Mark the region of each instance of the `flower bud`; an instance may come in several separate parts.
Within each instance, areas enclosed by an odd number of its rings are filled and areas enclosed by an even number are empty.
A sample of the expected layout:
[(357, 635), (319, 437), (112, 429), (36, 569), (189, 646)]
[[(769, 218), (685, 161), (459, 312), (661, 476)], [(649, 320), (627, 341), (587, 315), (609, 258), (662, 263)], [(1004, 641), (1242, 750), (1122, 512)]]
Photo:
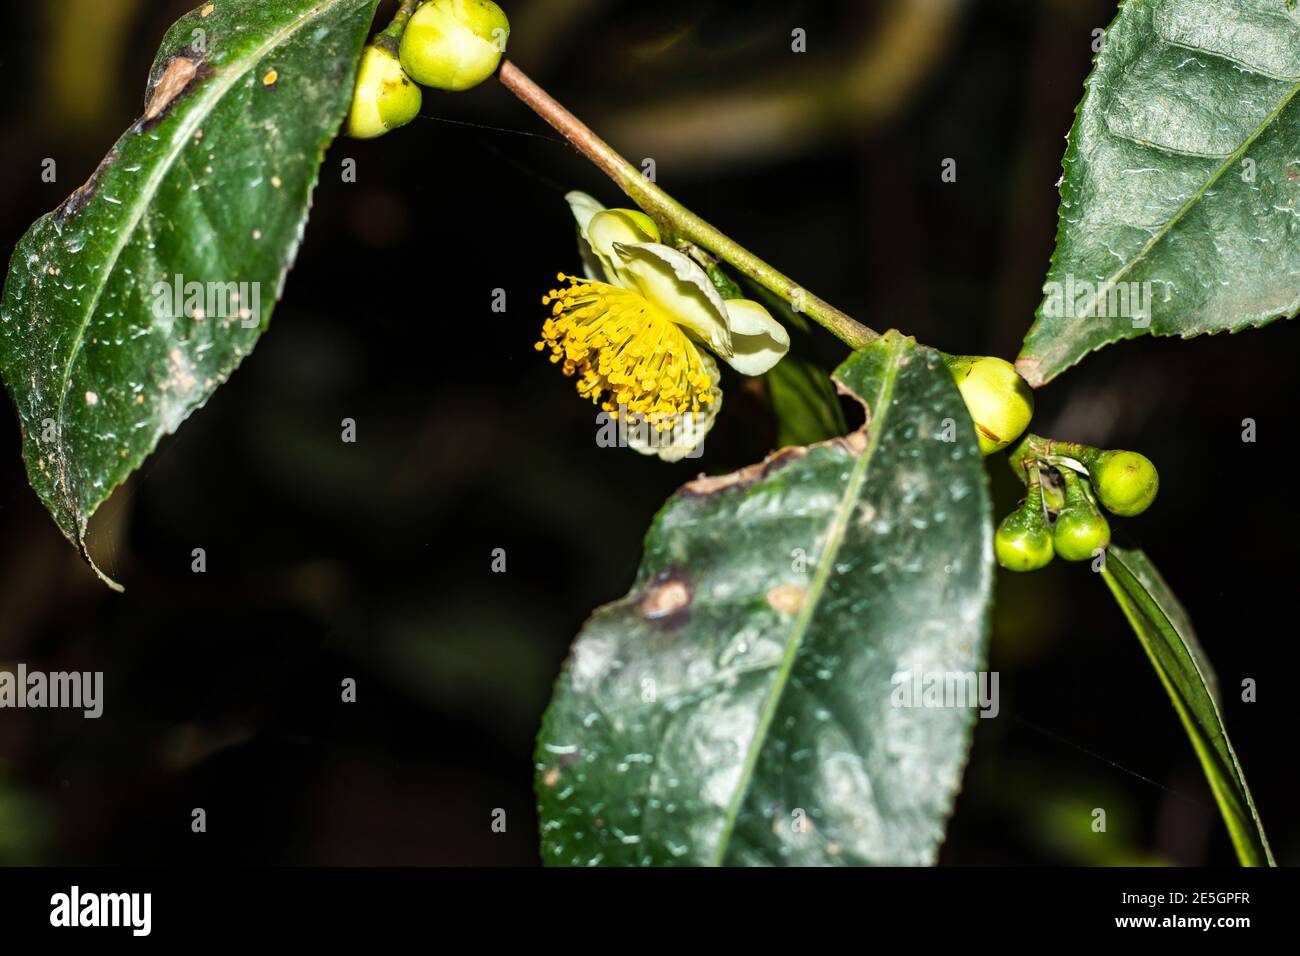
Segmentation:
[(1033, 391), (1011, 363), (994, 357), (964, 356), (950, 359), (949, 366), (974, 423), (981, 451), (986, 456), (1007, 446), (1021, 435), (1032, 419), (1034, 404)]
[(462, 91), (476, 86), (495, 72), (504, 53), (510, 30), (508, 18), (499, 6), (490, 0), (431, 0), (416, 11), (405, 28), (400, 47), (401, 64), (412, 77), (424, 86), (451, 91)]
[(403, 70), (397, 57), (381, 46), (373, 45), (367, 47), (362, 55), (352, 104), (344, 129), (346, 135), (359, 139), (375, 138), (410, 122), (420, 111), (422, 99), (420, 90)]
[(1102, 504), (1111, 512), (1125, 517), (1138, 515), (1147, 509), (1155, 499), (1159, 485), (1158, 473), (1153, 463), (1143, 455), (1132, 451), (1110, 450), (1093, 454), (1084, 462), (1089, 470), (1093, 486)]

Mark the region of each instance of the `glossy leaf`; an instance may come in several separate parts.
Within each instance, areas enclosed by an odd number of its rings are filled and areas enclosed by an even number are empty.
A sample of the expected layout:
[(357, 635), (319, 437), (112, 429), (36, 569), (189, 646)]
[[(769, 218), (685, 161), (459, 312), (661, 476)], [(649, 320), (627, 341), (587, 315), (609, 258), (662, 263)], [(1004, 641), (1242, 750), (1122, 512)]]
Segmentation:
[(1057, 243), (1042, 303), (1016, 364), (1031, 384), (1040, 386), (1105, 344), (1145, 334), (1184, 337), (1249, 328), (1294, 315), (1300, 305), (1300, 120), (1300, 11), (1284, 0), (1128, 0), (1107, 32), (1069, 136), (1064, 162)]
[(984, 469), (972, 432), (945, 443), (945, 419), (963, 420), (964, 406), (940, 355), (892, 332), (845, 362), (836, 378), (868, 408), (868, 426), (849, 437), (780, 452), (736, 474), (693, 481), (671, 498), (649, 529), (643, 562), (629, 595), (596, 611), (578, 638), (540, 732), (536, 766), (544, 862), (565, 865), (727, 864), (928, 864), (934, 861), (959, 784), (976, 715), (973, 706), (911, 706), (899, 695), (936, 675), (974, 674), (984, 668), (992, 570), (990, 506)]
[(320, 163), (349, 106), (356, 64), (378, 0), (216, 0), (192, 11), (168, 30), (151, 71), (142, 117), (124, 134), (86, 183), (30, 229), (14, 251), (0, 307), (0, 370), (18, 411), (29, 480), (63, 531), (85, 553), (87, 520), (114, 489), (229, 376), (263, 332), (299, 245)]
[(1188, 615), (1144, 553), (1112, 546), (1107, 553), (1104, 579), (1133, 628), (1165, 688), (1202, 764), (1242, 865), (1276, 865), (1240, 765), (1223, 724), (1215, 674), (1196, 637)]

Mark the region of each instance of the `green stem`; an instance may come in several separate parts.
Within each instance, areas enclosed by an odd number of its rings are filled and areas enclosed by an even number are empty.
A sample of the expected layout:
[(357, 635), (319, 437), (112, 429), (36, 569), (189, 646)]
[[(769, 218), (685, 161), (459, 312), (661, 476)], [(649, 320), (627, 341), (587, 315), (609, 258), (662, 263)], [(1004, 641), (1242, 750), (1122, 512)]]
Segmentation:
[(1040, 516), (1045, 522), (1050, 515), (1059, 511), (1063, 504), (1063, 493), (1050, 484), (1044, 482), (1043, 467), (1054, 468), (1053, 462), (1032, 458), (1023, 464), (1027, 475), (1027, 489), (1026, 502), (1033, 502), (1038, 506)]
[(1044, 461), (1057, 466), (1062, 459), (1070, 459), (1086, 464), (1086, 459), (1096, 448), (1079, 443), (1045, 438), (1031, 433), (1026, 435), (1011, 453), (1010, 462), (1012, 469), (1023, 482), (1027, 481), (1026, 467), (1033, 461)]
[(374, 37), (373, 43), (383, 47), (395, 56), (399, 55), (400, 42), (408, 22), (421, 0), (402, 0), (399, 8), (386, 28)]
[(1026, 469), (1027, 473), (1027, 491), (1026, 500), (1036, 502), (1041, 510), (1045, 508), (1044, 504), (1040, 463), (1036, 460), (1032, 460), (1027, 463)]
[(803, 313), (830, 331), (853, 349), (861, 348), (880, 337), (877, 333), (808, 291), (672, 198), (508, 60), (503, 62), (498, 75), (502, 84), (546, 121), (615, 182), (628, 196), (665, 228), (707, 250), (782, 298), (797, 312)]

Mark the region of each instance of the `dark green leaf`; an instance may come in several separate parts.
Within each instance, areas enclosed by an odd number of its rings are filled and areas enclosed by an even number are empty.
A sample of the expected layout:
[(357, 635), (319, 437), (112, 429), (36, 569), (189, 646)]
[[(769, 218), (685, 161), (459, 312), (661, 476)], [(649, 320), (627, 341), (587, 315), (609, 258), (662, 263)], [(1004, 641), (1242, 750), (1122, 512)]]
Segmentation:
[(1187, 614), (1144, 553), (1112, 546), (1108, 551), (1104, 577), (1157, 672), (1196, 751), (1243, 865), (1276, 865), (1242, 771), (1223, 724), (1215, 675), (1197, 640)]
[(544, 861), (551, 864), (926, 864), (934, 861), (966, 760), (975, 713), (971, 706), (902, 707), (903, 674), (922, 682), (983, 669), (992, 576), (990, 505), (986, 477), (972, 432), (945, 443), (945, 419), (962, 420), (965, 408), (940, 355), (892, 332), (844, 363), (836, 378), (868, 407), (869, 425), (860, 433), (807, 448), (787, 449), (733, 475), (692, 481), (671, 498), (648, 532), (642, 566), (628, 596), (595, 612), (574, 646), (540, 732), (536, 765)]
[[(1070, 135), (1064, 165), (1057, 244), (1037, 319), (1026, 338), (1017, 366), (1031, 383), (1040, 386), (1105, 344), (1144, 334), (1184, 337), (1249, 328), (1294, 315), (1300, 305), (1300, 161), (1294, 147), (1300, 132), (1300, 13), (1280, 0), (1128, 0), (1107, 32)], [(1105, 313), (1089, 314), (1086, 283), (1114, 283), (1095, 300)], [(1149, 315), (1134, 305), (1149, 292)]]
[(847, 428), (837, 394), (827, 374), (816, 364), (789, 354), (765, 375), (777, 423), (777, 447), (811, 444), (845, 434)]
[[(337, 131), (349, 105), (357, 61), (378, 0), (217, 0), (185, 16), (168, 31), (151, 70), (143, 117), (123, 135), (86, 184), (32, 227), (14, 252), (0, 309), (0, 367), (21, 421), (28, 478), (59, 526), (84, 554), (87, 521), (109, 494), (230, 375), (262, 333), (297, 251), (324, 150)], [(167, 315), (177, 275), (182, 283), (181, 315)]]

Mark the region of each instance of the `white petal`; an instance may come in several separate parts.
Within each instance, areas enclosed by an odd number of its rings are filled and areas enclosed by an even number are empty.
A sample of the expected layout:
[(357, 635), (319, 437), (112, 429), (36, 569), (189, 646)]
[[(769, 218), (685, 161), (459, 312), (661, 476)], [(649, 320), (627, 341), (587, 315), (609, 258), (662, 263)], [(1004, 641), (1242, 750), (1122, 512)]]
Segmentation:
[(570, 191), (565, 197), (577, 222), (580, 233), (586, 239), (588, 224), (592, 217), (599, 212), (604, 211), (605, 207), (590, 195), (580, 191)]
[(645, 298), (664, 311), (673, 322), (691, 332), (719, 355), (729, 359), (733, 349), (724, 302), (706, 273), (685, 254), (658, 243), (616, 243), (614, 249)]
[(675, 428), (657, 432), (648, 424), (640, 428), (633, 427), (630, 422), (627, 433), (628, 446), (644, 455), (657, 455), (662, 461), (675, 462), (687, 457), (699, 457), (706, 436), (713, 426), (722, 403), (722, 391), (715, 386), (712, 390), (713, 400), (703, 406), (699, 412), (694, 414), (686, 413), (681, 416)]
[(592, 217), (605, 209), (596, 199), (581, 191), (570, 191), (565, 197), (578, 225), (578, 242), (580, 255), (583, 261), (585, 277), (591, 280), (606, 281), (604, 265), (593, 250), (588, 238), (588, 225)]
[(583, 266), (583, 275), (587, 280), (604, 282), (608, 280), (605, 265), (596, 254), (587, 240), (579, 232), (578, 239), (579, 251)]
[(725, 301), (732, 338), (733, 355), (725, 359), (731, 367), (745, 375), (755, 376), (765, 373), (786, 355), (790, 346), (790, 340), (787, 330), (773, 318), (761, 304), (748, 299), (733, 299)]
[(613, 209), (599, 212), (588, 221), (586, 236), (593, 250), (604, 266), (607, 282), (629, 288), (636, 288), (635, 279), (625, 270), (625, 263), (615, 250), (615, 245), (624, 244), (656, 243), (659, 239), (658, 229), (650, 218), (644, 214), (633, 210)]

